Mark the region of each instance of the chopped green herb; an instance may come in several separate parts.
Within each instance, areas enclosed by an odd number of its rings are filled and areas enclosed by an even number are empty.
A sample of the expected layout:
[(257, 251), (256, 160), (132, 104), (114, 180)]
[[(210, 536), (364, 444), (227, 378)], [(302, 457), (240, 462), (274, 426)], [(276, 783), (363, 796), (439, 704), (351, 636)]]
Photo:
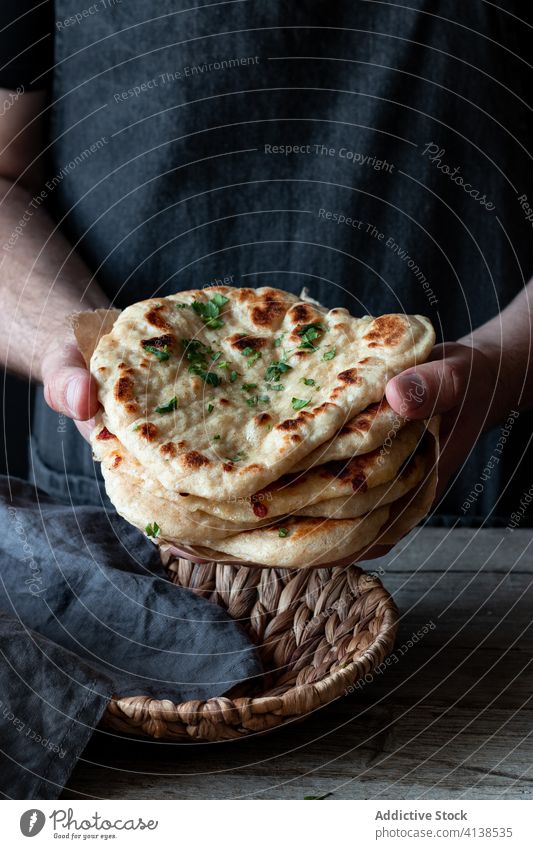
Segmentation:
[(196, 314), (200, 317), (207, 326), (213, 329), (217, 329), (224, 325), (224, 321), (220, 317), (221, 308), (230, 300), (217, 293), (213, 298), (205, 303), (198, 301), (193, 301), (191, 305)]
[(186, 356), (190, 364), (188, 369), (189, 373), (200, 376), (205, 382), (216, 387), (220, 384), (220, 377), (213, 372), (208, 371), (208, 366), (207, 357), (213, 359), (214, 353), (212, 349), (198, 340), (189, 340), (183, 339), (182, 343), (185, 349)]
[(323, 355), (322, 359), (326, 361), (332, 360), (336, 355), (337, 351), (336, 347), (334, 347), (330, 350), (325, 352)]
[(146, 525), (145, 530), (147, 536), (154, 538), (158, 537), (160, 534), (160, 527), (157, 522), (153, 521), (155, 522)]
[(207, 372), (200, 370), (194, 372), (199, 376), (208, 384), (216, 387), (220, 385), (220, 380), (219, 376), (212, 372)]
[(270, 401), (270, 397), (266, 395), (264, 395), (258, 397), (258, 401), (262, 403), (269, 403)]
[(159, 348), (149, 345), (144, 346), (144, 350), (152, 354), (160, 361), (165, 361), (169, 359), (170, 353), (166, 344), (163, 348)]
[(246, 383), (241, 385), (242, 390), (247, 391), (257, 388), (258, 384), (256, 383)]
[(177, 302), (175, 305), (175, 308), (178, 309), (182, 309), (190, 307), (192, 305), (185, 303), (181, 302)]
[(269, 388), (274, 391), (283, 391), (285, 390), (285, 386), (282, 384), (278, 384), (274, 385), (271, 385)]
[(219, 362), (218, 361), (217, 366), (219, 368), (227, 368), (228, 364), (227, 361), (224, 360)]
[(246, 401), (247, 405), (251, 407), (253, 406), (257, 406), (259, 400), (257, 395), (256, 395), (246, 399)]
[(254, 352), (253, 348), (250, 347), (250, 346), (246, 346), (241, 352), (243, 356), (249, 356), (253, 354)]
[(170, 413), (177, 409), (178, 403), (177, 398), (175, 395), (166, 405), (162, 405), (155, 408), (156, 413), (165, 414)]
[(237, 372), (235, 371), (231, 371), (230, 374), (230, 382), (232, 383), (236, 381), (238, 376)]
[(247, 456), (245, 452), (241, 451), (240, 451), (232, 458), (230, 458), (232, 462), (237, 462), (242, 461), (247, 459)]
[(302, 378), (302, 382), (306, 385), (309, 386), (313, 386), (316, 384), (315, 383), (314, 379), (306, 378)]
[(282, 343), (282, 339), (281, 337), (277, 337), (274, 342), (274, 346), (276, 347), (280, 347)]
[(279, 381), (281, 375), (287, 372), (293, 368), (285, 362), (281, 361), (273, 361), (267, 368), (265, 374), (265, 380), (268, 382), (275, 381)]
[(207, 407), (207, 411), (209, 415), (210, 414), (212, 413), (214, 409), (214, 405), (210, 403), (209, 403)]
[(220, 308), (224, 306), (229, 302), (229, 298), (226, 297), (219, 293), (217, 293), (213, 296), (212, 301), (214, 304)]
[(222, 351), (217, 351), (212, 357), (212, 362), (214, 363), (218, 361), (222, 355)]
[(289, 533), (289, 531), (287, 528), (283, 527), (282, 527), (278, 529), (278, 536), (282, 538), (287, 537)]
[(310, 403), (310, 400), (304, 400), (293, 397), (291, 402), (293, 409), (297, 411), (302, 409)]
[(219, 440), (220, 438), (220, 434), (216, 434), (213, 436), (213, 440)]
[(317, 347), (312, 343), (321, 338), (326, 329), (322, 323), (311, 323), (303, 326), (297, 331), (297, 335), (301, 336), (302, 342), (299, 347), (305, 349), (317, 350)]

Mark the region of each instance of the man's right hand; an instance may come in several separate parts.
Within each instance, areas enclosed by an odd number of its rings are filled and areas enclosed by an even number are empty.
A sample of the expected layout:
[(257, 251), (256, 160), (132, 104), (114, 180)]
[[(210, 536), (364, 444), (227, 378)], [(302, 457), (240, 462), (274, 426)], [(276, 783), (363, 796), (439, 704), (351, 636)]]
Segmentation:
[(45, 400), (53, 410), (73, 419), (82, 436), (87, 440), (94, 426), (94, 417), (99, 408), (96, 384), (86, 366), (82, 356), (74, 340), (70, 340), (60, 344), (55, 344), (48, 349), (42, 362), (42, 373)]

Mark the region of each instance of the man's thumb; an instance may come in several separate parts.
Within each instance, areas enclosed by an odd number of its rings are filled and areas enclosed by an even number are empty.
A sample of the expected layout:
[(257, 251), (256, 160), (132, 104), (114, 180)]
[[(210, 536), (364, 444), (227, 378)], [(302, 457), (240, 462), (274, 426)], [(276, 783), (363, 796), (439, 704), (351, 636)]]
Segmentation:
[(470, 365), (464, 355), (454, 354), (443, 359), (435, 360), (405, 371), (388, 382), (386, 389), (386, 398), (393, 409), (401, 415), (411, 419), (424, 419), (436, 414), (447, 412), (460, 404), (467, 388)]
[(99, 407), (95, 382), (86, 367), (82, 356), (74, 342), (69, 342), (64, 345), (53, 349), (46, 353), (42, 363), (42, 371), (45, 399), (49, 406), (56, 411), (76, 420), (86, 420), (95, 415)]

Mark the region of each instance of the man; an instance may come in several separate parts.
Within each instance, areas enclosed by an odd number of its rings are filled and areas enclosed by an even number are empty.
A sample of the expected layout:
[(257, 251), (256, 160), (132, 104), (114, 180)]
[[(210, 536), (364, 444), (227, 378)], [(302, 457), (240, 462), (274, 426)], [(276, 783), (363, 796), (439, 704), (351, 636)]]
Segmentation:
[[(304, 283), (327, 306), (346, 306), (355, 314), (407, 311), (430, 315), (445, 345), (437, 345), (431, 362), (396, 377), (386, 389), (392, 407), (415, 419), (442, 412), (446, 445), (441, 464), (441, 487), (456, 470), (459, 482), (439, 507), (442, 521), (485, 521), (510, 513), (528, 479), (519, 461), (529, 445), (532, 420), (516, 411), (531, 404), (533, 389), (529, 362), (532, 289), (525, 284), (533, 269), (531, 135), (531, 70), (526, 60), (529, 43), (528, 22), (520, 19), (519, 4), (441, 2), (436, 13), (432, 4), (306, 0), (296, 4), (240, 0), (200, 5), (171, 0), (153, 6), (138, 0), (100, 0), (88, 7), (82, 0), (19, 4), (11, 0), (3, 7), (0, 140), (2, 278), (1, 353), (7, 367), (44, 385), (36, 397), (31, 454), (33, 480), (53, 495), (79, 503), (99, 503), (102, 492), (88, 450), (69, 420), (86, 436), (98, 405), (95, 388), (67, 328), (66, 316), (81, 309), (117, 305), (225, 279), (233, 285), (273, 285), (299, 292)], [(498, 434), (481, 434), (510, 415), (513, 437), (502, 450)], [(501, 500), (511, 479), (511, 494)]]

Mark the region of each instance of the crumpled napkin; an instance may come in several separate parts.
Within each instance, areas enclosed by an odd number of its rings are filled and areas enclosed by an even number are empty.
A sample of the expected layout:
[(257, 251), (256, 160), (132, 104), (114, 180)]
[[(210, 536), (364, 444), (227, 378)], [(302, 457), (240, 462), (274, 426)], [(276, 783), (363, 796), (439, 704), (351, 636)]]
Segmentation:
[(240, 628), (222, 609), (167, 580), (156, 549), (139, 532), (115, 514), (98, 507), (73, 507), (59, 504), (29, 484), (16, 479), (0, 478), (0, 518), (3, 530), (0, 540), (0, 731), (3, 743), (0, 789), (8, 798), (56, 798), (102, 715), (111, 695), (147, 695), (176, 702), (222, 695), (237, 684), (262, 675), (258, 653)]

